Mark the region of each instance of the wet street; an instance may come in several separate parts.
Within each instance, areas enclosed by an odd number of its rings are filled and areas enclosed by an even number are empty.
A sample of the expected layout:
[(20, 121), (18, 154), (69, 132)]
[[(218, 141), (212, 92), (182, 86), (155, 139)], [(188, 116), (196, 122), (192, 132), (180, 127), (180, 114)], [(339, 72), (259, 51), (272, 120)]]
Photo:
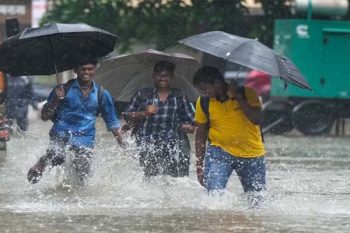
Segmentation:
[(266, 136), (267, 158), (267, 187), (266, 200), (261, 209), (253, 210), (249, 209), (236, 175), (232, 176), (226, 193), (219, 197), (208, 197), (203, 189), (199, 186), (192, 165), (190, 177), (177, 179), (166, 177), (159, 177), (144, 181), (135, 156), (136, 149), (121, 150), (110, 134), (105, 132), (105, 125), (98, 124), (98, 140), (92, 165), (93, 173), (87, 185), (83, 187), (73, 187), (65, 178), (64, 168), (56, 168), (46, 171), (41, 181), (33, 186), (26, 181), (26, 172), (45, 151), (48, 141), (48, 131), (51, 124), (34, 121), (30, 126), (30, 130), (25, 137), (14, 136), (8, 144), (8, 151), (0, 153), (0, 232), (111, 232), (326, 232), (350, 232), (350, 137), (334, 137)]

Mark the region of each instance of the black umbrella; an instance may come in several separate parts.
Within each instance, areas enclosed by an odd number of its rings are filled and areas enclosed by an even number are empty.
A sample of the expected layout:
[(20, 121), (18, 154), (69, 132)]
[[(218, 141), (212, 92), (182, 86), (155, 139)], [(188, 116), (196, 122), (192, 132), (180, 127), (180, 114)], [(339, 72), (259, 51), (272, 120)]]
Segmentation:
[(48, 75), (72, 69), (88, 61), (97, 59), (104, 56), (113, 51), (117, 38), (116, 36), (101, 29), (84, 24), (64, 24), (54, 23), (42, 27), (34, 28), (27, 28), (20, 33), (4, 41), (0, 46), (0, 70), (13, 76), (26, 75)]
[(274, 51), (268, 47), (256, 40), (246, 38), (219, 31), (211, 31), (186, 38), (179, 41), (181, 43), (185, 45), (204, 52), (213, 55), (226, 61), (229, 61), (244, 66), (261, 71), (276, 77), (279, 77), (286, 82), (290, 83), (302, 88), (311, 90), (311, 87), (291, 60), (286, 57), (279, 55)]

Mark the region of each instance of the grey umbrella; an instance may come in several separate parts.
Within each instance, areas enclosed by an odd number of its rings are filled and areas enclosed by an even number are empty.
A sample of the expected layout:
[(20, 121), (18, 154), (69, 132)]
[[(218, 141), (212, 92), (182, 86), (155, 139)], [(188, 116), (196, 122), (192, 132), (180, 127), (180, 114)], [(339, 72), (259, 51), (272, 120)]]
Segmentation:
[(116, 56), (103, 61), (97, 71), (95, 80), (109, 90), (111, 94), (115, 97), (117, 101), (124, 102), (129, 102), (134, 94), (142, 88), (155, 86), (152, 77), (153, 67), (156, 62), (163, 60), (169, 61), (175, 64), (174, 77), (171, 81), (171, 86), (182, 90), (192, 102), (197, 100), (199, 94), (192, 84), (192, 78), (195, 72), (199, 67), (197, 60), (190, 56), (180, 53), (167, 53), (151, 49), (137, 53)]
[(273, 76), (278, 77), (287, 82), (302, 88), (311, 90), (311, 87), (291, 60), (286, 57), (279, 55), (274, 51), (268, 47), (256, 40), (237, 36), (220, 31), (213, 31), (199, 34), (180, 40), (179, 43), (180, 43), (193, 48), (215, 56), (224, 60), (224, 61), (228, 61), (257, 70), (264, 72)]

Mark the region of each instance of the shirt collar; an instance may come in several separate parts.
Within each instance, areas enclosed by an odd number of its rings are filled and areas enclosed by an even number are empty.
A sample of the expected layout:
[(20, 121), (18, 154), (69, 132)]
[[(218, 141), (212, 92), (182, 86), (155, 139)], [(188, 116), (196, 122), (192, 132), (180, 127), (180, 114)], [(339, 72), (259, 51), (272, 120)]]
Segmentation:
[[(153, 88), (152, 92), (153, 96), (158, 96), (157, 89), (155, 88)], [(169, 95), (174, 96), (175, 96), (174, 93), (174, 88), (171, 88), (170, 86), (170, 90)]]
[[(79, 85), (77, 77), (72, 84), (72, 87), (77, 88), (79, 88)], [(94, 80), (92, 80), (92, 84), (93, 86), (92, 91), (95, 91), (97, 88), (97, 86)]]

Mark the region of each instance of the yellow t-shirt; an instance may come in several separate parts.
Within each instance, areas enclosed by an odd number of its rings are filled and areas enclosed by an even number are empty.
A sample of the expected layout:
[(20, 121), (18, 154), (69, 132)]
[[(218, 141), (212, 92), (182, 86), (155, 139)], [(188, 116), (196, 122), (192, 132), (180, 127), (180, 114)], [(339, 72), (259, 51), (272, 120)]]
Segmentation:
[[(263, 144), (259, 125), (256, 125), (249, 121), (248, 119), (239, 107), (239, 103), (235, 100), (229, 99), (223, 102), (218, 101), (216, 98), (210, 98), (209, 105), (209, 114), (210, 122), (209, 135), (208, 135), (211, 145), (220, 147), (221, 148), (232, 155), (243, 158), (253, 158), (265, 155), (265, 150)], [(245, 87), (245, 94), (248, 104), (256, 107), (261, 106), (260, 100), (253, 89)], [(195, 121), (200, 124), (205, 124), (208, 120), (200, 105), (200, 100), (198, 99), (196, 103)]]

